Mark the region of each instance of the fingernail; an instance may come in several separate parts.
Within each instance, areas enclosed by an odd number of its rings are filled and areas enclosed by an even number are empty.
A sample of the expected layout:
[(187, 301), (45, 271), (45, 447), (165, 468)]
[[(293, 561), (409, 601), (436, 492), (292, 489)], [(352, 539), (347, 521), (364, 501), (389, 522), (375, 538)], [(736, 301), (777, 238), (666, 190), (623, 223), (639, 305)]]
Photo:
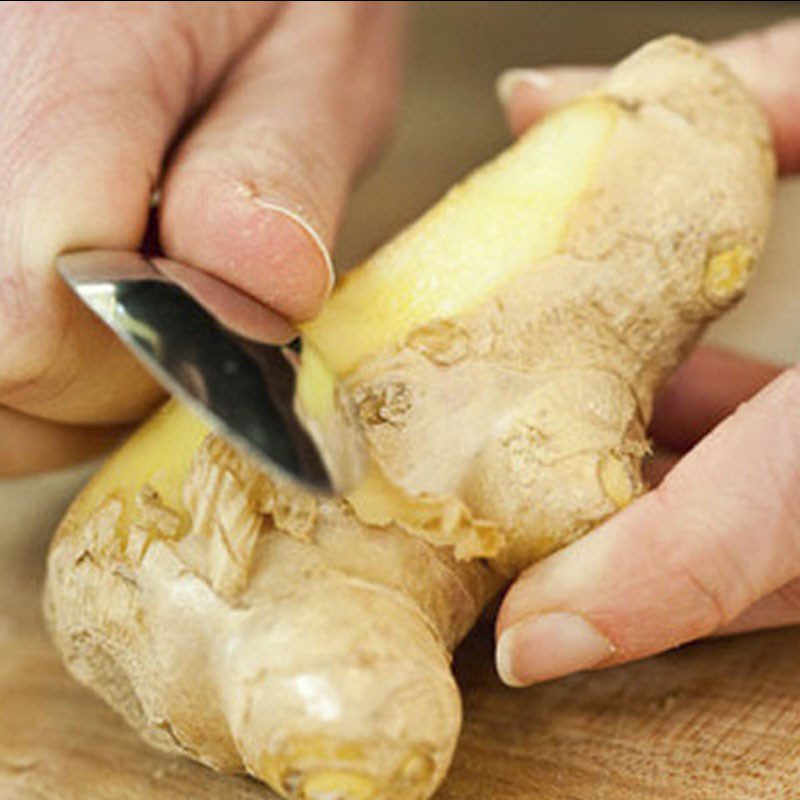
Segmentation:
[(499, 638), (496, 650), (497, 671), (502, 681), (512, 687), (521, 687), (591, 668), (608, 659), (616, 651), (612, 643), (580, 615), (567, 612), (552, 612), (522, 620), (504, 631)]
[(496, 81), (496, 92), (500, 102), (504, 107), (508, 105), (517, 87), (521, 85), (527, 85), (546, 92), (551, 87), (553, 82), (552, 77), (545, 72), (540, 70), (515, 68), (507, 70), (500, 74)]
[(252, 199), (262, 208), (282, 214), (291, 219), (301, 227), (317, 247), (322, 257), (327, 270), (328, 281), (326, 293), (326, 297), (330, 295), (335, 285), (336, 275), (330, 252), (319, 234), (309, 222), (297, 213), (281, 205), (267, 201), (260, 197), (256, 197)]

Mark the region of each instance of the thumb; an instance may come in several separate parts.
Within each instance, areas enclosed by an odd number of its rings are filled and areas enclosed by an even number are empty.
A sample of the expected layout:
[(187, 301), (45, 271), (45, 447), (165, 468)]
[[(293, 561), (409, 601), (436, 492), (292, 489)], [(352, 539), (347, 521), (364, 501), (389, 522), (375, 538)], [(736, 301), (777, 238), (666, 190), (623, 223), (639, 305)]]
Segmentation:
[(504, 600), (498, 620), (497, 670), (509, 685), (525, 685), (580, 670), (615, 664), (647, 656), (710, 634), (728, 625), (756, 602), (800, 576), (800, 497), (796, 490), (800, 474), (800, 367), (788, 370), (711, 433), (673, 469), (661, 485), (583, 539), (534, 566), (517, 581)]
[[(800, 20), (790, 19), (772, 27), (713, 44), (712, 49), (738, 76), (761, 105), (771, 125), (779, 167), (785, 174), (800, 171), (800, 85), (796, 79), (800, 66)], [(601, 67), (556, 66), (539, 69), (512, 69), (502, 74), (497, 81), (497, 92), (515, 136), (520, 134), (550, 109), (592, 89), (603, 77), (608, 69)]]

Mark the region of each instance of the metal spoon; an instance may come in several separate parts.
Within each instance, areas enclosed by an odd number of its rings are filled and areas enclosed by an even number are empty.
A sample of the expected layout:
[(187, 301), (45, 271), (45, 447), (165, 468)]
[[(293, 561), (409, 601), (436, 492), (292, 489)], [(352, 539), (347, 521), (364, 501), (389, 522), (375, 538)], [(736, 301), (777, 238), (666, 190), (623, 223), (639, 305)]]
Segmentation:
[(366, 461), (363, 441), (346, 397), (337, 389), (336, 418), (323, 427), (305, 420), (296, 396), (296, 373), (304, 355), (300, 337), (288, 341), (263, 341), (284, 336), (289, 328), (275, 314), (235, 288), (178, 262), (129, 252), (95, 250), (62, 255), (57, 261), (57, 269), (80, 299), (107, 324), (168, 392), (184, 401), (208, 423), (213, 430), (251, 458), (319, 493), (341, 493), (355, 486), (363, 475)]

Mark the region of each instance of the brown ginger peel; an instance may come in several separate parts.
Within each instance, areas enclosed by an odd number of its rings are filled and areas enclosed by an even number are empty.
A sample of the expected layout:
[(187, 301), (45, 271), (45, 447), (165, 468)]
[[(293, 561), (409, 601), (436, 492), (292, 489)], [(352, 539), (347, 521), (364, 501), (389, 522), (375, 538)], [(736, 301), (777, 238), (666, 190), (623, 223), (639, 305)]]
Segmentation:
[[(110, 461), (76, 501), (58, 532), (49, 556), (46, 609), (52, 635), (73, 675), (98, 692), (152, 743), (223, 770), (250, 772), (287, 797), (311, 800), (419, 800), (430, 797), (446, 774), (460, 729), (460, 701), (449, 667), (450, 653), (494, 594), (521, 568), (588, 531), (643, 492), (641, 465), (654, 392), (711, 320), (740, 297), (764, 242), (775, 175), (766, 123), (735, 78), (702, 47), (675, 36), (649, 44), (621, 63), (595, 92), (555, 112), (503, 154), (458, 186), (427, 214), (343, 280), (318, 319), (304, 326), (305, 342), (337, 371), (355, 405), (373, 459), (369, 481), (347, 499), (314, 499), (256, 470), (214, 438), (185, 410), (172, 403), (146, 423)], [(323, 372), (310, 367), (300, 378), (310, 410), (324, 423), (330, 397)]]

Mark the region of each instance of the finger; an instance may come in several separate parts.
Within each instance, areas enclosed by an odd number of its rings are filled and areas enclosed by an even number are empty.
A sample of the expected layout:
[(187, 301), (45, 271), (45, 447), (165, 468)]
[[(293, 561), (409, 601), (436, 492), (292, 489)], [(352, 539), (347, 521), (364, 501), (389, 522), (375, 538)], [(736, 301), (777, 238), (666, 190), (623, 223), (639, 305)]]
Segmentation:
[(755, 603), (730, 623), (717, 630), (715, 635), (733, 635), (757, 630), (790, 626), (800, 624), (800, 579), (795, 579)]
[(683, 452), (689, 449), (734, 411), (742, 403), (750, 399), (780, 374), (782, 370), (776, 366), (725, 350), (708, 347), (698, 347), (678, 370), (657, 397), (650, 432), (659, 444), (674, 451)]
[[(800, 66), (800, 20), (792, 19), (761, 31), (748, 33), (733, 39), (714, 44), (713, 48), (738, 76), (762, 106), (770, 122), (780, 170), (786, 174), (800, 170), (800, 86), (796, 79)], [(537, 69), (514, 69), (502, 74), (497, 83), (498, 95), (505, 109), (513, 133), (517, 136), (550, 109), (594, 88), (607, 72), (605, 68), (568, 66)]]
[(550, 110), (571, 100), (595, 87), (605, 76), (608, 70), (604, 67), (593, 67), (566, 66), (537, 69), (511, 69), (501, 74), (497, 82), (496, 89), (500, 103), (504, 107), (513, 136), (518, 136)]
[(132, 249), (138, 246), (145, 228), (150, 194), (159, 176), (163, 155), (180, 124), (209, 91), (238, 50), (247, 43), (269, 13), (272, 4), (252, 3), (61, 3), (57, 4), (9, 3), (0, 17), (0, 76), (0, 146), (0, 177), (5, 195), (0, 234), (0, 403), (35, 415), (68, 422), (109, 422), (135, 418), (156, 401), (158, 390), (109, 333), (67, 291), (52, 269), (55, 256), (64, 250), (92, 247)]
[(403, 10), (399, 3), (309, 3), (290, 3), (268, 36), (228, 78), (216, 103), (181, 148), (169, 174), (162, 207), (162, 239), (169, 254), (226, 281), (294, 320), (313, 317), (333, 285), (333, 273), (328, 253), (355, 173), (373, 154), (389, 127), (396, 99)]
[(758, 32), (746, 34), (718, 44), (715, 50), (740, 77), (764, 108), (772, 127), (775, 148), (781, 170), (786, 173), (794, 173), (800, 169), (800, 86), (796, 78), (800, 71), (800, 19), (791, 19), (782, 23)]
[(707, 635), (731, 622), (754, 603), (800, 574), (800, 497), (796, 490), (800, 476), (800, 368), (790, 369), (722, 424), (677, 465), (660, 486), (584, 538), (533, 567), (509, 591), (498, 618), (498, 670), (508, 682), (519, 685), (555, 677), (573, 671), (619, 663), (646, 656)]
[(0, 479), (58, 469), (97, 457), (118, 443), (129, 430), (126, 426), (86, 426), (64, 425), (39, 419), (0, 407)]

